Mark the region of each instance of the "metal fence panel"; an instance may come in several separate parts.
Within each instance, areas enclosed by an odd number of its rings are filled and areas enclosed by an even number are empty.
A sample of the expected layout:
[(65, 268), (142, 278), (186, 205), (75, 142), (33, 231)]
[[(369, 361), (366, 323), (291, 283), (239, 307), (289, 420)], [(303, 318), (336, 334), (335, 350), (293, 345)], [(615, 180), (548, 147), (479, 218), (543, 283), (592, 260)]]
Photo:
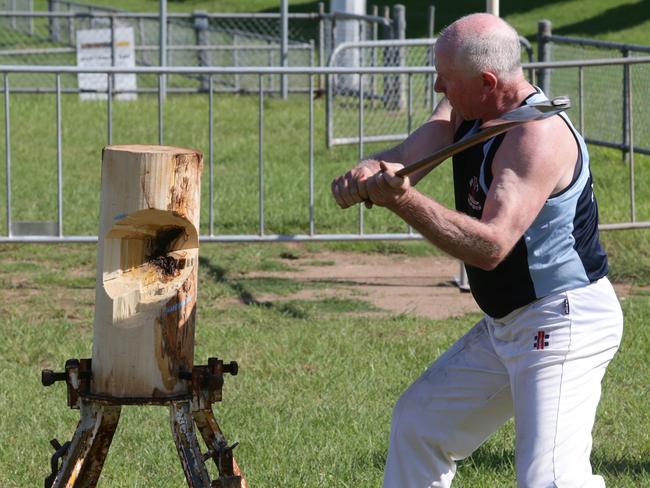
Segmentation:
[[(53, 65), (76, 65), (76, 32), (80, 30), (129, 27), (133, 29), (136, 54), (136, 64), (140, 66), (158, 66), (160, 59), (160, 21), (157, 13), (131, 13), (115, 9), (61, 0), (48, 0), (49, 12), (30, 12), (31, 8), (14, 9), (10, 0), (1, 0), (9, 5), (0, 15), (0, 25), (7, 27), (0, 30), (0, 64)], [(280, 14), (218, 14), (196, 11), (190, 14), (167, 13), (167, 31), (166, 66), (274, 67), (282, 65), (282, 27)], [(319, 13), (289, 14), (287, 56), (287, 66), (308, 66), (323, 65), (336, 41), (337, 36), (352, 25), (359, 30), (359, 39), (376, 39), (378, 35), (392, 35), (390, 19), (374, 16), (351, 16), (337, 13), (328, 15), (322, 8)], [(218, 76), (214, 78), (215, 89), (222, 91), (256, 91), (256, 81), (236, 76)], [(185, 90), (206, 91), (208, 79), (176, 75), (167, 80), (169, 90)], [(20, 83), (22, 90), (40, 90), (51, 86), (51, 79), (33, 77), (28, 84)], [(294, 75), (289, 91), (308, 91), (307, 78)], [(275, 75), (266, 78), (266, 89), (272, 91), (280, 90), (280, 81)], [(75, 77), (63, 77), (63, 91), (76, 89)], [(13, 0), (20, 3), (32, 0)], [(145, 89), (152, 86), (144, 84)]]
[[(359, 75), (343, 75), (330, 77), (328, 88), (328, 118), (327, 141), (328, 145), (350, 144), (357, 143), (361, 138), (367, 141), (397, 141), (406, 137), (409, 133), (427, 120), (436, 105), (438, 97), (434, 90), (435, 73), (405, 75), (369, 76), (364, 78), (364, 115), (363, 134), (359, 133), (357, 111), (359, 88)], [(328, 65), (332, 67), (348, 66), (351, 56), (358, 61), (358, 67), (376, 67), (413, 66), (434, 67), (435, 38), (418, 39), (387, 40), (340, 44), (330, 56)], [(532, 62), (532, 51), (528, 42), (522, 37), (522, 62)]]
[[(430, 114), (436, 102), (436, 95), (432, 89), (435, 76), (432, 72), (423, 74), (402, 74), (370, 75), (363, 78), (363, 84), (361, 88), (359, 75), (345, 75), (331, 76), (328, 81), (328, 145), (356, 143), (361, 139), (368, 141), (394, 140), (404, 138), (414, 129), (423, 123)], [(329, 63), (330, 67), (342, 67), (348, 64), (346, 56), (354, 55), (361, 67), (432, 67), (434, 39), (382, 41), (341, 44), (332, 54)], [(360, 126), (358, 122), (359, 89), (363, 89), (364, 123)], [(364, 133), (359, 133), (360, 127)]]
[[(111, 103), (81, 104), (75, 95), (67, 95), (78, 113), (63, 109), (68, 118), (61, 121), (61, 78), (68, 74), (73, 76), (81, 70), (75, 67), (0, 67), (3, 77), (4, 145), (0, 142), (5, 161), (5, 172), (0, 178), (7, 213), (0, 226), (5, 232), (0, 242), (86, 242), (94, 240), (93, 212), (98, 208), (95, 192), (88, 190), (98, 184), (97, 168), (88, 162), (97, 159), (95, 145), (84, 155), (67, 143), (71, 134), (93, 132), (97, 147), (111, 141), (110, 128), (132, 141), (154, 141), (157, 128), (164, 140), (166, 122), (187, 132), (193, 146), (207, 147), (209, 175), (215, 176), (215, 139), (221, 141), (219, 148), (221, 164), (233, 163), (214, 180), (216, 191), (212, 189), (213, 178), (203, 182), (211, 191), (204, 191), (202, 237), (206, 241), (351, 240), (420, 239), (419, 235), (405, 229), (401, 222), (392, 222), (387, 214), (358, 212), (358, 222), (348, 222), (355, 212), (338, 213), (325, 224), (319, 218), (323, 206), (335, 209), (326, 189), (329, 183), (323, 169), (334, 170), (332, 165), (314, 165), (314, 115), (313, 82), (321, 75), (361, 75), (361, 79), (373, 76), (421, 76), (433, 74), (432, 68), (412, 67), (342, 69), (296, 68), (134, 68), (108, 69), (113, 74), (132, 72), (155, 78), (163, 75), (212, 76), (251, 76), (258, 80), (257, 97), (232, 97), (246, 119), (244, 133), (251, 133), (251, 143), (241, 147), (227, 149), (225, 131), (234, 130), (222, 121), (227, 115), (217, 110), (218, 128), (214, 127), (213, 93), (195, 94), (179, 98), (172, 114), (166, 113), (164, 97), (142, 97), (135, 103), (113, 108)], [(306, 76), (311, 82), (308, 98), (295, 97), (291, 103), (304, 103), (304, 120), (275, 119), (265, 102), (265, 76)], [(308, 152), (304, 157), (304, 168), (291, 168), (291, 191), (282, 185), (277, 189), (278, 166), (267, 163), (266, 158), (273, 150), (278, 151), (271, 136), (277, 130), (291, 133), (296, 146), (302, 141)], [(648, 72), (650, 56), (627, 59), (542, 65), (557, 71), (583, 69), (587, 78), (588, 71), (606, 64), (615, 69), (629, 63), (630, 70)], [(16, 94), (14, 81), (34, 74), (46, 74), (54, 77), (55, 94)], [(631, 228), (650, 227), (650, 222), (635, 222), (632, 216), (630, 221), (604, 224), (602, 228)], [(83, 232), (77, 234), (63, 221), (71, 215), (72, 219), (83, 223)], [(35, 132), (43, 125), (34, 123), (34, 118), (51, 121), (49, 134)], [(129, 115), (135, 111), (143, 115), (142, 122), (152, 127), (140, 127)], [(231, 203), (236, 195), (244, 195), (247, 204), (232, 208)], [(210, 121), (202, 124), (195, 116), (202, 111), (209, 112)], [(357, 105), (358, 123), (363, 126), (364, 102)], [(628, 113), (628, 123), (639, 118), (639, 109)], [(181, 103), (191, 103), (195, 110), (178, 110)], [(634, 188), (634, 163), (630, 160), (631, 188)], [(358, 142), (358, 154), (363, 155), (363, 139)], [(346, 151), (346, 158), (355, 159), (354, 151)], [(357, 100), (364, 100), (363, 82)], [(210, 127), (207, 144), (203, 127)], [(105, 68), (96, 68), (89, 71), (107, 73)], [(280, 154), (295, 148), (279, 148)], [(24, 234), (33, 232), (42, 233), (37, 236)], [(631, 216), (635, 201), (631, 198)], [(257, 130), (250, 131), (257, 120)], [(38, 111), (32, 108), (38, 102)]]

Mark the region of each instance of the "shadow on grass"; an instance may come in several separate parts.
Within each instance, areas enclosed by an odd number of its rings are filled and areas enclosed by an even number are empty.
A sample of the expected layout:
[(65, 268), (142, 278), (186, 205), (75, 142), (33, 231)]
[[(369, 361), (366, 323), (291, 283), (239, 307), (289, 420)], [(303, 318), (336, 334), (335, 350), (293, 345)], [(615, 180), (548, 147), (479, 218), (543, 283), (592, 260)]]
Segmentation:
[[(610, 459), (596, 449), (591, 456), (594, 473), (610, 477), (629, 476), (636, 480), (646, 480), (650, 474), (650, 460)], [(509, 449), (504, 452), (498, 452), (493, 449), (483, 447), (474, 452), (471, 456), (464, 460), (459, 462), (460, 466), (464, 464), (472, 464), (476, 469), (499, 473), (504, 473), (513, 469), (514, 461), (514, 449)], [(372, 463), (375, 468), (383, 469), (387, 455), (387, 450), (375, 451), (372, 455)]]
[[(441, 2), (433, 0), (399, 0), (391, 3), (404, 5), (406, 9), (407, 37), (411, 38), (426, 37), (428, 33), (428, 14), (430, 6), (435, 6), (435, 22), (434, 29), (436, 33), (457, 19), (465, 15), (476, 12), (485, 12), (486, 0), (466, 0), (462, 2)], [(501, 16), (507, 16), (513, 14), (521, 14), (539, 8), (539, 0), (520, 0), (516, 2), (510, 2), (506, 5), (501, 5)], [(317, 12), (320, 0), (290, 6), (290, 12)], [(379, 2), (367, 1), (367, 14), (371, 13), (372, 5), (380, 5), (379, 15), (383, 15), (383, 4)], [(552, 8), (553, 3), (560, 3), (565, 0), (546, 0), (544, 4), (545, 8)], [(263, 12), (278, 12), (278, 7), (263, 10)], [(607, 26), (600, 24), (601, 31)], [(326, 9), (329, 13), (329, 6), (327, 2)]]
[(237, 294), (239, 299), (243, 304), (276, 311), (284, 315), (297, 319), (304, 319), (308, 318), (308, 314), (304, 311), (297, 308), (289, 304), (278, 305), (268, 301), (260, 301), (256, 299), (252, 292), (247, 289), (242, 283), (227, 277), (226, 269), (214, 264), (208, 259), (204, 257), (199, 257), (199, 264), (206, 269), (210, 277), (216, 282), (227, 286)]
[(611, 456), (607, 457), (597, 450), (592, 453), (592, 464), (595, 472), (606, 475), (615, 476), (627, 475), (640, 480), (647, 480), (650, 475), (650, 460), (646, 459), (642, 460), (631, 460), (624, 457), (617, 459), (612, 459)]
[(554, 30), (554, 34), (563, 35), (575, 35), (592, 36), (611, 31), (614, 32), (629, 29), (647, 21), (650, 10), (650, 0), (642, 0), (638, 3), (621, 5), (610, 8), (588, 19), (565, 25)]

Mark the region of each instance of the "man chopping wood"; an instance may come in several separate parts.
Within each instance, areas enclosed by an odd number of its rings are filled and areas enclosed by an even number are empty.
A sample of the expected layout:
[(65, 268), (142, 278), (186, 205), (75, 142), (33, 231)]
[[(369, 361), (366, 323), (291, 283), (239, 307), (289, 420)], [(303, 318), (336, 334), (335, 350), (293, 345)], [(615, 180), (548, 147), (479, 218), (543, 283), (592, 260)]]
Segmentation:
[(479, 130), (481, 125), (521, 106), (547, 100), (545, 95), (525, 79), (520, 62), (520, 46), (517, 32), (503, 20), (490, 14), (474, 14), (461, 18), (442, 31), (435, 46), (436, 91), (445, 95), (428, 121), (397, 146), (372, 156), (332, 182), (332, 192), (341, 209), (360, 203), (387, 207), (439, 248), (464, 262), (473, 295), (485, 315), (471, 330), (442, 355), (403, 394), (394, 408), (384, 482), (386, 488), (427, 488), (451, 486), (457, 461), (467, 457), (510, 417), (515, 416), (517, 486), (529, 488), (580, 488), (605, 487), (603, 478), (591, 473), (591, 435), (605, 370), (619, 346), (624, 321), (619, 303), (607, 276), (608, 262), (598, 237), (598, 214), (586, 145), (565, 113), (520, 125), (453, 155), (455, 210), (447, 208), (413, 187), (429, 170), (424, 169), (400, 178), (398, 171)]

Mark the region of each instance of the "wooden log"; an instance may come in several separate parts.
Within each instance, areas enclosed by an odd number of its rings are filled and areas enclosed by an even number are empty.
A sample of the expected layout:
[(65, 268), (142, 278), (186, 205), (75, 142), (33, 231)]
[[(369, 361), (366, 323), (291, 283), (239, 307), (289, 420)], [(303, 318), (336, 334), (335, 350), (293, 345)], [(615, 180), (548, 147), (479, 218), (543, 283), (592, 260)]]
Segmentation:
[(196, 150), (164, 146), (123, 145), (107, 147), (103, 149), (95, 315), (93, 345), (91, 394), (103, 397), (160, 401), (189, 394), (189, 382), (179, 379), (179, 371), (192, 371), (197, 288), (200, 182), (203, 161), (202, 154)]

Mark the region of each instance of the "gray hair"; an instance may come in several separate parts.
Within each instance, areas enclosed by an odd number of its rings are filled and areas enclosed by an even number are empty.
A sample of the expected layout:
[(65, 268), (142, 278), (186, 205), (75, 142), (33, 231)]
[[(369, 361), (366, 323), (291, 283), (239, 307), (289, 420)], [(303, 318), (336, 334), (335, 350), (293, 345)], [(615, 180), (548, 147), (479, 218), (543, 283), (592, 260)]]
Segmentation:
[(439, 34), (438, 41), (448, 42), (454, 49), (456, 56), (455, 65), (470, 75), (477, 75), (485, 71), (493, 72), (499, 78), (508, 79), (521, 72), (521, 50), (519, 36), (516, 30), (505, 21), (501, 21), (503, 25), (499, 28), (472, 32), (472, 35), (460, 35), (455, 27), (458, 22), (467, 19), (467, 15), (443, 29)]

